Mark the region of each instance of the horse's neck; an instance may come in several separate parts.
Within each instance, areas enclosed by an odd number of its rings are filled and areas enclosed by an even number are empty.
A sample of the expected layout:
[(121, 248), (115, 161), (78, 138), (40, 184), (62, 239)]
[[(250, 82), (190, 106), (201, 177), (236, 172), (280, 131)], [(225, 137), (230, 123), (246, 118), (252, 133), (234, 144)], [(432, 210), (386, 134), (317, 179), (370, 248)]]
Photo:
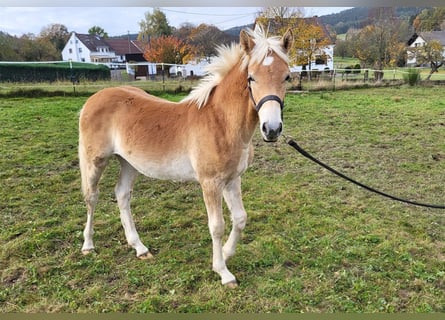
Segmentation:
[(237, 64), (225, 77), (215, 89), (215, 92), (213, 96), (216, 112), (223, 114), (227, 122), (227, 129), (231, 131), (235, 137), (241, 137), (244, 142), (250, 142), (256, 126), (258, 122), (258, 116), (250, 101), (247, 86), (247, 72), (241, 72)]

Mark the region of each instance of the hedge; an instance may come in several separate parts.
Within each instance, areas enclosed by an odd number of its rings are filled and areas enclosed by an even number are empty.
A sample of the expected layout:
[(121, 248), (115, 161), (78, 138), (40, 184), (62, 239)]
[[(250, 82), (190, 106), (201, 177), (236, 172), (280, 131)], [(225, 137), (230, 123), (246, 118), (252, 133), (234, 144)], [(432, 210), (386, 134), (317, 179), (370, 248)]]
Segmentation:
[(103, 65), (99, 65), (84, 63), (72, 63), (72, 69), (69, 62), (57, 63), (0, 63), (0, 82), (43, 82), (66, 81), (73, 81), (88, 80), (92, 81), (103, 80), (110, 80), (110, 72), (109, 68)]

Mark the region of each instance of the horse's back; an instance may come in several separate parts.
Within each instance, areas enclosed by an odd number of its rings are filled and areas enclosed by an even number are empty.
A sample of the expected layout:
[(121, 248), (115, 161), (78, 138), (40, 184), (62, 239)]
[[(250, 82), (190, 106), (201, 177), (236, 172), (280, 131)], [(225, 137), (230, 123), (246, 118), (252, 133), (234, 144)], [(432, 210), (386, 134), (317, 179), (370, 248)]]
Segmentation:
[(79, 120), (81, 132), (90, 128), (95, 128), (92, 130), (97, 130), (103, 126), (112, 127), (118, 126), (118, 124), (124, 125), (129, 121), (136, 121), (133, 119), (144, 120), (150, 116), (155, 118), (157, 113), (173, 112), (172, 102), (150, 95), (141, 89), (129, 86), (123, 86), (121, 87), (105, 88), (92, 95), (85, 103), (81, 111)]

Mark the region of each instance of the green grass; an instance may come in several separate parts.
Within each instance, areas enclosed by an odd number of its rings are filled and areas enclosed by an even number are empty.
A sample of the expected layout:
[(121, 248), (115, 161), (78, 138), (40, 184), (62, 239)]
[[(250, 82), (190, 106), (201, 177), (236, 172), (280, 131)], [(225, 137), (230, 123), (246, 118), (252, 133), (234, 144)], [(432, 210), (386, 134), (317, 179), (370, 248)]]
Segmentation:
[[(445, 211), (413, 207), (383, 199), (341, 180), (300, 156), (282, 141), (273, 145), (262, 142), (257, 131), (255, 138), (256, 154), (254, 163), (243, 177), (243, 194), (249, 220), (235, 256), (228, 264), (241, 283), (238, 289), (230, 290), (220, 285), (219, 277), (211, 271), (211, 243), (204, 206), (197, 184), (152, 180), (141, 176), (137, 181), (132, 204), (135, 221), (142, 239), (156, 256), (151, 262), (136, 260), (133, 250), (127, 247), (113, 193), (118, 167), (114, 160), (103, 177), (95, 224), (96, 253), (87, 257), (80, 254), (86, 213), (80, 192), (77, 156), (77, 115), (86, 97), (53, 97), (36, 99), (0, 98), (0, 169), (0, 204), (2, 223), (0, 234), (0, 312), (352, 312), (445, 312)], [(358, 180), (388, 192), (415, 200), (444, 204), (443, 187), (445, 167), (445, 106), (442, 87), (422, 88), (400, 87), (290, 95), (286, 96), (285, 132), (319, 158)], [(182, 97), (169, 96), (173, 101)]]

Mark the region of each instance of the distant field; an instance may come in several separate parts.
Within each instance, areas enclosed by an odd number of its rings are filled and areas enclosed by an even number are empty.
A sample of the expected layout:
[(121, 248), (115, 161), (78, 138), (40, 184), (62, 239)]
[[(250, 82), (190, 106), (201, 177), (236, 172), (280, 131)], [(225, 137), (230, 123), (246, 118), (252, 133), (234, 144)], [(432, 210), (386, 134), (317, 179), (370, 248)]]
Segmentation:
[[(262, 312), (445, 312), (445, 211), (420, 208), (393, 202), (371, 194), (336, 177), (297, 154), (282, 140), (274, 144), (264, 144), (257, 131), (254, 142), (256, 149), (255, 161), (243, 178), (244, 200), (249, 219), (236, 255), (228, 265), (241, 282), (237, 290), (221, 287), (218, 276), (211, 270), (211, 240), (200, 190), (196, 184), (158, 181), (140, 177), (136, 184), (132, 203), (135, 220), (143, 240), (156, 256), (151, 262), (137, 260), (126, 244), (113, 192), (118, 170), (115, 160), (105, 172), (95, 222), (96, 253), (84, 257), (80, 252), (86, 211), (81, 197), (77, 155), (77, 114), (87, 97), (25, 98), (0, 98), (0, 143), (2, 150), (0, 154), (0, 204), (2, 223), (0, 234), (0, 312)], [(284, 116), (286, 133), (319, 158), (356, 179), (387, 192), (414, 200), (444, 204), (445, 156), (445, 104), (442, 87), (421, 88), (398, 87), (287, 95)], [(168, 95), (168, 99), (177, 100), (183, 97)]]

